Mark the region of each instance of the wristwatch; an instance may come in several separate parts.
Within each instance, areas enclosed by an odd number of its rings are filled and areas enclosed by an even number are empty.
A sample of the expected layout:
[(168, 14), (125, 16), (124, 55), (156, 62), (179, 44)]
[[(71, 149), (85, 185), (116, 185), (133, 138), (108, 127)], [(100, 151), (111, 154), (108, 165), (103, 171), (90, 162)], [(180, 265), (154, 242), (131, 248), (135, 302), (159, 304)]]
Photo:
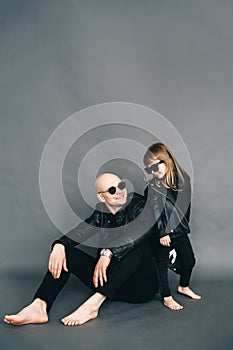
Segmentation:
[(108, 249), (103, 248), (100, 252), (100, 253), (101, 256), (105, 256), (111, 259), (113, 255), (113, 253)]

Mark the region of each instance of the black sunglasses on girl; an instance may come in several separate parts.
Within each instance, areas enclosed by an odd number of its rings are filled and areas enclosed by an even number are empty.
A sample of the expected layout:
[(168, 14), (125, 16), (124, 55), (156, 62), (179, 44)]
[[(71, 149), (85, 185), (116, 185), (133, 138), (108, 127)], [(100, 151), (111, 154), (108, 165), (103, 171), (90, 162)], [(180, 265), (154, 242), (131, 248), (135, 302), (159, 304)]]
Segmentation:
[(148, 174), (152, 174), (152, 170), (154, 172), (157, 172), (159, 169), (159, 164), (164, 163), (164, 162), (165, 161), (161, 160), (158, 162), (153, 164), (149, 167), (144, 168), (144, 169)]
[(126, 183), (123, 181), (122, 181), (115, 187), (116, 186), (111, 186), (108, 190), (104, 191), (101, 191), (97, 193), (99, 194), (108, 192), (112, 195), (114, 195), (116, 192), (118, 187), (119, 190), (122, 190), (126, 188)]

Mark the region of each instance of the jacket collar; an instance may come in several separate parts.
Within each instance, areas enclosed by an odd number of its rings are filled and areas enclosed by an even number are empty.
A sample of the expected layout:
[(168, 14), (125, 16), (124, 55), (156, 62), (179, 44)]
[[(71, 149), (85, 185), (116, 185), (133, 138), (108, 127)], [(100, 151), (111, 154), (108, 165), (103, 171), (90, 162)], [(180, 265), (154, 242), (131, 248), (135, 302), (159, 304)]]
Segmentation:
[(167, 188), (163, 186), (158, 186), (158, 185), (154, 179), (150, 182), (151, 187), (157, 192), (169, 199), (170, 201), (174, 202), (176, 197), (177, 192), (171, 189)]

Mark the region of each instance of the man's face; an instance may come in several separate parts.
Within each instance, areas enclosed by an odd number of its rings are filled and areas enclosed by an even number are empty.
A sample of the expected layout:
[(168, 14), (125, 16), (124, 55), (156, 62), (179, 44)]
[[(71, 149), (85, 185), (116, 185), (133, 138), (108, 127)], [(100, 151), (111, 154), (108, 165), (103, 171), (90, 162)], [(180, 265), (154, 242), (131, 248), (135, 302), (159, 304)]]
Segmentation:
[(113, 174), (105, 174), (101, 175), (100, 180), (98, 177), (96, 184), (97, 189), (98, 197), (101, 201), (105, 202), (106, 205), (111, 211), (121, 207), (126, 203), (127, 199), (127, 189), (125, 188), (121, 188), (125, 186), (124, 185), (119, 177)]

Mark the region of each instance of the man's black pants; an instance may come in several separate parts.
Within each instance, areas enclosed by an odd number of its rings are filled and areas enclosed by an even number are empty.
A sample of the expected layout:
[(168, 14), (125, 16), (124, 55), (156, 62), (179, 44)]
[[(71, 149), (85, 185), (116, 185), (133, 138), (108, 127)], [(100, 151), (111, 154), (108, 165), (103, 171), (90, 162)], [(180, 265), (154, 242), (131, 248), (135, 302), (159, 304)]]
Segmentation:
[(55, 299), (67, 281), (71, 272), (75, 275), (88, 287), (94, 292), (99, 292), (111, 300), (118, 300), (135, 303), (150, 301), (158, 290), (158, 284), (156, 268), (146, 241), (129, 252), (119, 261), (113, 257), (107, 269), (107, 282), (102, 286), (96, 288), (93, 284), (93, 275), (94, 269), (99, 258), (96, 258), (74, 247), (66, 250), (66, 254), (68, 273), (63, 270), (59, 279), (54, 279), (49, 270), (46, 274), (40, 286), (34, 296), (34, 299), (39, 298), (43, 300), (47, 303), (47, 311), (49, 312)]

